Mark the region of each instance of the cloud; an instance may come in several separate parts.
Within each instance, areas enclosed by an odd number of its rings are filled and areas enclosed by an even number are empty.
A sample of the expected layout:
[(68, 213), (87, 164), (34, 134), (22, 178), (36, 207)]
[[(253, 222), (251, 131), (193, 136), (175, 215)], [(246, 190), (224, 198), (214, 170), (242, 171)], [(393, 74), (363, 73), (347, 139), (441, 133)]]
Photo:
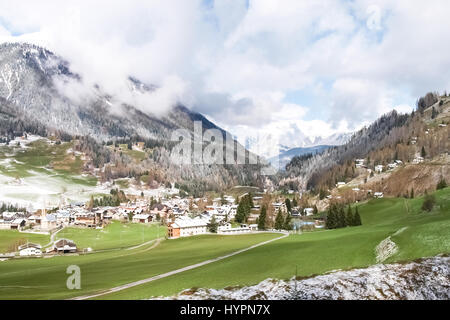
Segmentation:
[[(161, 114), (178, 101), (204, 114), (237, 135), (266, 130), (278, 135), (280, 141), (296, 143), (310, 137), (357, 129), (394, 108), (405, 111), (409, 110), (417, 97), (431, 90), (445, 91), (450, 85), (446, 72), (450, 67), (449, 44), (450, 22), (447, 16), (450, 9), (448, 0), (400, 0), (396, 1), (378, 0), (286, 0), (282, 2), (266, 0), (164, 1), (80, 1), (76, 2), (48, 1), (5, 1), (0, 2), (0, 40), (28, 41), (45, 46), (69, 60), (74, 70), (81, 74), (86, 84), (100, 84), (105, 91), (114, 93), (117, 99), (135, 104), (144, 111)], [(159, 88), (154, 94), (130, 93), (126, 79), (130, 75)], [(299, 92), (294, 101), (288, 98), (291, 92)], [(311, 96), (306, 100), (304, 91)]]

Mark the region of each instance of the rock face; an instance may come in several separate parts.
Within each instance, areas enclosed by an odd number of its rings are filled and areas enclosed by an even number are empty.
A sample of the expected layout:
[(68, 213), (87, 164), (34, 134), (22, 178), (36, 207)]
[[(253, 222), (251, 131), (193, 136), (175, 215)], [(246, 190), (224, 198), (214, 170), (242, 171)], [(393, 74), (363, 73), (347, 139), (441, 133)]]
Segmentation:
[(269, 279), (263, 281), (257, 285), (243, 288), (235, 287), (218, 290), (209, 289), (186, 290), (170, 299), (226, 299), (263, 300), (267, 299), (276, 300), (314, 300), (318, 299), (323, 300), (427, 300), (445, 300), (450, 299), (450, 257), (444, 256), (433, 257), (405, 264), (394, 264), (386, 265), (380, 264), (364, 269), (356, 269), (348, 271), (339, 271), (306, 279), (285, 281)]

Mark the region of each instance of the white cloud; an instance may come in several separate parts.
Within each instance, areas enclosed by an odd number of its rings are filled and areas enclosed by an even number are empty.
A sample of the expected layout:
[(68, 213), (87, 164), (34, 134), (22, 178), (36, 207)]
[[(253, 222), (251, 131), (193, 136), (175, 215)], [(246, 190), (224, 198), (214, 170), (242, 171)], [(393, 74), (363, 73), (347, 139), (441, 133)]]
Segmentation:
[[(94, 1), (65, 2), (59, 1), (5, 1), (0, 2), (0, 40), (22, 40), (44, 45), (67, 59), (88, 84), (99, 83), (106, 90), (145, 110), (160, 114), (178, 100), (201, 112), (238, 135), (251, 132), (270, 131), (279, 136), (280, 141), (291, 142), (300, 141), (305, 136), (315, 136), (356, 129), (393, 109), (408, 111), (417, 97), (431, 90), (446, 90), (450, 85), (446, 72), (450, 67), (449, 44), (450, 22), (447, 16), (450, 9), (448, 0), (397, 0), (361, 0), (349, 1), (321, 0), (249, 1), (248, 9), (245, 0), (237, 1), (216, 0), (209, 5), (203, 1)], [(161, 88), (153, 95), (129, 94), (124, 80), (130, 75)], [(287, 99), (287, 92), (310, 90), (314, 101), (292, 101)], [(12, 38), (11, 34), (24, 33)]]

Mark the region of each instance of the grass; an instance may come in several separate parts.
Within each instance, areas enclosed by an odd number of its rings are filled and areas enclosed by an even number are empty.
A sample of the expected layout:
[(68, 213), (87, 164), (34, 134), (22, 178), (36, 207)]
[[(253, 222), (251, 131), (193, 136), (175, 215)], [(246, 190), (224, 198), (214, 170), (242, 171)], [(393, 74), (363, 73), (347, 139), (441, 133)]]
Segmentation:
[[(197, 287), (220, 288), (236, 285), (242, 286), (255, 284), (267, 278), (286, 279), (295, 275), (296, 269), (299, 277), (306, 277), (334, 270), (368, 266), (376, 263), (375, 248), (381, 241), (389, 236), (397, 245), (399, 249), (397, 253), (389, 258), (386, 262), (410, 261), (421, 257), (434, 256), (441, 253), (450, 253), (450, 187), (435, 193), (437, 201), (436, 207), (430, 212), (425, 213), (420, 209), (423, 199), (386, 199), (372, 200), (359, 206), (363, 226), (305, 233), (288, 237), (214, 263), (149, 283), (100, 297), (100, 299), (135, 299), (174, 294), (184, 289)], [(225, 254), (277, 236), (272, 234), (257, 234), (228, 237), (211, 235), (164, 241), (157, 247), (146, 252), (144, 247), (132, 250), (124, 250), (69, 257), (57, 257), (50, 259), (31, 259), (0, 262), (0, 299), (58, 299), (86, 294), (142, 279)], [(80, 266), (82, 274), (82, 289), (75, 292), (65, 289), (66, 278), (65, 268), (72, 263)]]
[(118, 152), (120, 152), (131, 157), (131, 158), (137, 162), (140, 162), (144, 160), (147, 156), (146, 152), (144, 151), (128, 149), (128, 145), (126, 144), (119, 144), (119, 148), (115, 148), (115, 146), (114, 145), (110, 146), (110, 149), (113, 150), (121, 150)]
[[(8, 167), (4, 166), (0, 166), (0, 172), (4, 175), (16, 178), (23, 178), (30, 177), (36, 174), (44, 174), (58, 177), (68, 182), (86, 185), (87, 186), (95, 186), (97, 182), (96, 178), (92, 176), (88, 177), (81, 177), (83, 162), (79, 156), (75, 156), (66, 152), (73, 147), (73, 142), (58, 144), (50, 144), (45, 140), (41, 139), (30, 143), (26, 149), (22, 149), (15, 146), (2, 146), (2, 153), (0, 153), (0, 159), (12, 159)], [(13, 152), (14, 156), (10, 156)]]
[(70, 227), (64, 229), (57, 234), (57, 239), (65, 238), (73, 240), (77, 244), (78, 248), (91, 248), (94, 250), (100, 250), (116, 248), (123, 248), (138, 245), (166, 235), (166, 227), (153, 224), (149, 225), (141, 224), (125, 224), (115, 221), (103, 229), (91, 229)]
[(50, 236), (46, 235), (26, 233), (22, 233), (16, 230), (0, 230), (0, 253), (5, 253), (12, 252), (16, 251), (18, 246), (27, 242), (38, 243), (36, 244), (46, 245), (50, 240)]
[[(230, 236), (208, 235), (162, 241), (160, 245), (151, 250), (144, 246), (137, 249), (113, 251), (75, 256), (56, 257), (44, 259), (16, 259), (8, 261), (0, 262), (0, 299), (63, 299), (90, 293), (139, 280), (230, 253), (257, 243), (279, 236), (278, 234), (267, 234), (260, 234)], [(69, 265), (78, 265), (81, 270), (81, 290), (67, 290), (66, 285), (67, 275), (66, 270)]]
[(436, 192), (438, 204), (431, 213), (422, 212), (420, 208), (423, 199), (387, 199), (373, 200), (359, 207), (364, 226), (325, 231), (320, 231), (291, 236), (222, 261), (153, 282), (101, 297), (105, 299), (135, 299), (148, 298), (152, 296), (171, 295), (188, 288), (203, 287), (220, 289), (229, 286), (253, 285), (267, 278), (288, 279), (295, 275), (296, 269), (299, 277), (306, 277), (334, 270), (369, 266), (376, 263), (374, 248), (389, 235), (399, 248), (398, 253), (388, 259), (386, 263), (414, 260), (421, 257), (434, 256), (441, 253), (450, 253), (450, 188)]

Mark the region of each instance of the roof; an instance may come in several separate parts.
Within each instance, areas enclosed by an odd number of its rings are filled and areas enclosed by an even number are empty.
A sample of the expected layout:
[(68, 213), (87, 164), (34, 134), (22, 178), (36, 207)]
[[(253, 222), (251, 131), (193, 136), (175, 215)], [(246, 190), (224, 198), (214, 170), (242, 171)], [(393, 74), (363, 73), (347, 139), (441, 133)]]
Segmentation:
[(33, 248), (40, 249), (42, 248), (40, 244), (30, 243), (26, 243), (26, 244), (19, 246), (18, 249), (19, 251), (22, 250), (29, 248)]
[(151, 210), (157, 209), (159, 211), (164, 210), (167, 206), (160, 203), (156, 203), (158, 204), (153, 204), (155, 205), (151, 206)]
[(200, 227), (207, 226), (208, 222), (205, 219), (199, 218), (198, 217), (193, 219), (188, 217), (181, 217), (183, 218), (179, 218), (175, 219), (175, 221), (172, 225), (173, 228), (177, 228), (196, 227)]
[(59, 239), (61, 240), (57, 240), (54, 244), (54, 247), (59, 248), (66, 248), (64, 247), (76, 248), (76, 244), (71, 240), (65, 239)]
[(137, 214), (133, 216), (133, 219), (147, 219), (151, 216), (148, 214)]

